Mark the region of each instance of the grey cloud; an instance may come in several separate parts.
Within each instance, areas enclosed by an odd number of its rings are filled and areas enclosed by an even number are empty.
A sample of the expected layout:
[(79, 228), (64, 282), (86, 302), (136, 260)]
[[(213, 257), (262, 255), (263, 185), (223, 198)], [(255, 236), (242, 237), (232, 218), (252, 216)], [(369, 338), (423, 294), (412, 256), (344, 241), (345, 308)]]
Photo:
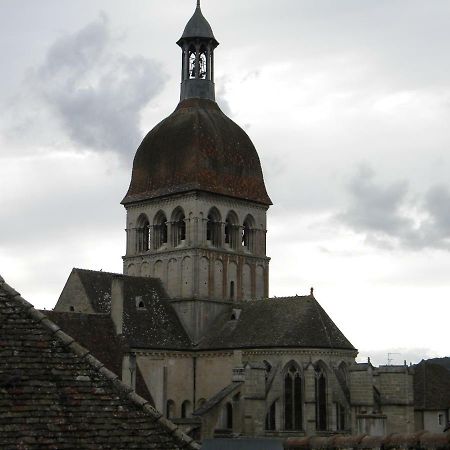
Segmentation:
[(79, 150), (113, 151), (121, 155), (129, 155), (135, 151), (141, 132), (139, 127), (141, 111), (161, 90), (165, 82), (163, 71), (158, 63), (140, 56), (125, 56), (115, 51), (116, 39), (112, 36), (106, 16), (102, 14), (99, 19), (76, 32), (62, 37), (51, 46), (42, 65), (29, 73), (26, 82), (36, 95), (39, 105), (47, 109), (62, 127), (63, 131)]
[(434, 185), (423, 195), (412, 195), (406, 181), (400, 181), (384, 186), (375, 182), (375, 173), (370, 167), (360, 166), (348, 185), (348, 192), (350, 196), (349, 206), (344, 213), (338, 215), (338, 220), (356, 232), (365, 234), (367, 243), (380, 248), (389, 249), (399, 247), (417, 250), (427, 248), (450, 250), (450, 213), (448, 209), (450, 202), (450, 193), (447, 187), (443, 185)]

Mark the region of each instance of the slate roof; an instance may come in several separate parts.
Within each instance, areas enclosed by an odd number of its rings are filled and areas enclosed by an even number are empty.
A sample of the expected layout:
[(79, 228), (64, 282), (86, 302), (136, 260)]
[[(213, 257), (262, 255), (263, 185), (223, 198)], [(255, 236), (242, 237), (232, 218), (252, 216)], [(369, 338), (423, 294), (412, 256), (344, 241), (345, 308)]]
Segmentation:
[(26, 448), (31, 449), (116, 449), (121, 448), (150, 449), (199, 449), (198, 445), (152, 407), (148, 402), (134, 393), (85, 349), (26, 301), (0, 278), (0, 449)]
[[(77, 273), (85, 289), (93, 308), (97, 312), (111, 311), (111, 284), (113, 277), (122, 277), (124, 285), (124, 319), (123, 329), (124, 337), (130, 347), (161, 349), (183, 350), (191, 348), (191, 342), (179, 319), (167, 298), (165, 291), (160, 280), (155, 278), (137, 277), (123, 275), (99, 271), (94, 271), (74, 268), (73, 272)], [(145, 309), (136, 309), (136, 296), (144, 302)], [(79, 331), (74, 331), (74, 335), (79, 335)]]
[(196, 9), (192, 17), (188, 22), (180, 39), (177, 43), (178, 43), (180, 46), (185, 39), (196, 38), (210, 39), (214, 41), (215, 45), (219, 45), (215, 38), (211, 27), (209, 23), (203, 15), (201, 11), (200, 5), (198, 2)]
[(424, 360), (415, 366), (414, 379), (414, 403), (415, 409), (426, 410), (442, 410), (450, 408), (450, 372), (444, 367)]
[[(105, 314), (83, 314), (70, 312), (48, 311), (41, 311), (52, 321), (56, 323), (62, 330), (74, 338), (84, 347), (90, 349), (92, 355), (103, 363), (112, 372), (120, 375), (122, 372), (122, 361), (125, 352), (130, 350), (123, 337), (116, 334), (113, 322), (110, 316)], [(154, 401), (145, 383), (138, 365), (136, 367), (136, 392), (141, 396), (149, 401), (154, 406)]]
[(211, 328), (210, 333), (199, 342), (200, 349), (260, 348), (329, 348), (355, 350), (353, 346), (342, 333), (323, 309), (314, 297), (310, 296), (301, 296), (269, 299), (235, 304), (233, 308), (242, 309), (238, 320), (231, 320), (231, 313), (222, 313)]

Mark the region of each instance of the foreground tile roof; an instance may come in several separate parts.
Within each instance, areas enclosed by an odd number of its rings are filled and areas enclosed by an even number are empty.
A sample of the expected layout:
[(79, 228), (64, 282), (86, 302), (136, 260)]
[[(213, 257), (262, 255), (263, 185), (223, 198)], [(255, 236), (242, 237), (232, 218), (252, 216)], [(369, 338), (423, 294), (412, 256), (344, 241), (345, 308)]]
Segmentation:
[(198, 449), (199, 445), (183, 433), (172, 423), (164, 418), (145, 400), (134, 393), (86, 350), (40, 312), (36, 310), (0, 277), (0, 449), (119, 449), (123, 448), (144, 449)]

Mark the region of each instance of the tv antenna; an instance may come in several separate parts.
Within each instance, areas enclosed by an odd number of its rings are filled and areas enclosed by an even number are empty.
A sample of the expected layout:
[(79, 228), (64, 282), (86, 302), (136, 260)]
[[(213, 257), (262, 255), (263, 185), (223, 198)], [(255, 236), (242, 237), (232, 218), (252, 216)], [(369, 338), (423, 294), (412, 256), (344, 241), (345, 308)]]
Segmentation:
[(392, 365), (393, 358), (391, 357), (394, 355), (399, 355), (402, 353), (394, 352), (389, 352), (387, 355), (387, 366)]

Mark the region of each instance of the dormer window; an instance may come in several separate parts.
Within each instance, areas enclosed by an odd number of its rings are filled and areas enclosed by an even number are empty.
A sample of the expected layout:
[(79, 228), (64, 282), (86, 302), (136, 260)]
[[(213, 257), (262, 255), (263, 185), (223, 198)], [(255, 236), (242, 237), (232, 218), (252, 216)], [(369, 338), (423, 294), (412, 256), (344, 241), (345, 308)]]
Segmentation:
[(140, 296), (136, 296), (135, 301), (136, 299), (136, 306), (137, 310), (146, 310), (145, 304), (142, 297)]

